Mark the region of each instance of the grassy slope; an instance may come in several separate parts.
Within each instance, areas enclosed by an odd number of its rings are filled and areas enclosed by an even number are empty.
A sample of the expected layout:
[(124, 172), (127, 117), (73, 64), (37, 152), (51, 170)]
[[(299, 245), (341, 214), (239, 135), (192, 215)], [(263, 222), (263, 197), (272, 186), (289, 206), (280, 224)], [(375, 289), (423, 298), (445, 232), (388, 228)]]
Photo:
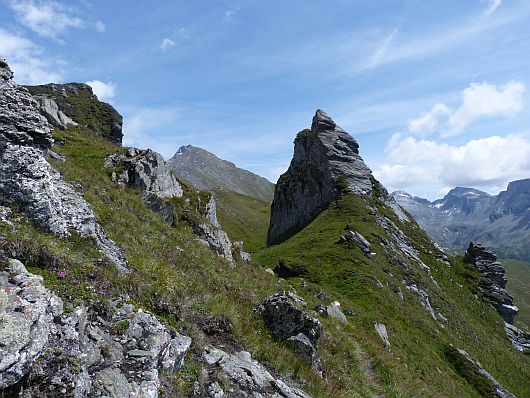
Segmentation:
[[(183, 396), (200, 374), (198, 359), (202, 348), (210, 339), (200, 332), (197, 320), (209, 314), (226, 316), (232, 324), (234, 336), (241, 345), (263, 363), (276, 369), (281, 377), (298, 380), (302, 388), (314, 397), (370, 397), (375, 390), (386, 392), (390, 387), (374, 387), (362, 370), (364, 355), (353, 338), (356, 334), (350, 326), (342, 326), (332, 319), (322, 319), (326, 332), (318, 348), (325, 367), (330, 370), (326, 381), (319, 379), (308, 364), (282, 344), (274, 341), (260, 318), (253, 313), (254, 306), (267, 296), (289, 287), (257, 267), (240, 264), (231, 268), (208, 248), (198, 244), (189, 226), (184, 223), (172, 228), (143, 204), (140, 190), (124, 188), (112, 183), (103, 165), (106, 156), (122, 149), (88, 132), (74, 127), (63, 131), (55, 131), (55, 139), (65, 139), (66, 145), (55, 147), (56, 151), (66, 156), (66, 163), (52, 162), (70, 183), (81, 182), (83, 195), (90, 204), (109, 236), (121, 246), (135, 271), (125, 278), (117, 275), (112, 265), (105, 266), (98, 262), (100, 255), (90, 240), (76, 238), (60, 239), (34, 228), (20, 217), (15, 230), (0, 222), (0, 234), (6, 236), (14, 254), (29, 265), (30, 271), (44, 275), (46, 285), (62, 296), (65, 301), (75, 302), (80, 298), (106, 299), (118, 295), (128, 294), (132, 302), (157, 314), (165, 322), (193, 338), (194, 345), (183, 369), (173, 376), (166, 396)], [(182, 314), (180, 319), (156, 311), (153, 304), (156, 296), (180, 308)], [(317, 304), (314, 295), (321, 287), (311, 285), (300, 292), (308, 301), (310, 308)], [(66, 271), (66, 279), (59, 279), (59, 271)]]
[(516, 325), (530, 331), (530, 264), (522, 261), (510, 259), (502, 259), (502, 263), (506, 265), (506, 273), (508, 280), (507, 289), (513, 294), (515, 303), (520, 310), (518, 315), (516, 318)]
[[(388, 215), (408, 236), (413, 237), (415, 246), (423, 249), (422, 260), (432, 269), (432, 274), (441, 288), (437, 288), (424, 271), (417, 268), (407, 272), (397, 263), (393, 264), (378, 242), (383, 238), (389, 239), (385, 232), (374, 223), (375, 219), (359, 197), (347, 196), (333, 204), (305, 229), (282, 244), (266, 248), (253, 257), (261, 266), (274, 267), (280, 259), (297, 260), (309, 270), (307, 279), (322, 286), (327, 292), (332, 292), (345, 308), (352, 308), (356, 315), (350, 319), (348, 326), (332, 331), (342, 339), (354, 338), (374, 359), (376, 374), (391, 396), (416, 397), (434, 396), (465, 397), (479, 396), (477, 392), (455, 373), (444, 353), (447, 345), (451, 343), (466, 350), (477, 359), (507, 388), (518, 396), (530, 396), (530, 358), (514, 351), (503, 330), (501, 319), (491, 307), (477, 298), (474, 293), (477, 280), (476, 272), (456, 257), (451, 269), (424, 253), (433, 249), (424, 232), (414, 225), (404, 225), (379, 204), (372, 202)], [(377, 254), (372, 260), (364, 256), (357, 247), (350, 248), (336, 243), (347, 224), (354, 227), (373, 243)], [(420, 304), (417, 296), (405, 290), (402, 281), (407, 273), (407, 280), (412, 280), (428, 291), (433, 306), (449, 319), (443, 326), (432, 319)], [(385, 323), (393, 347), (385, 351), (372, 326), (377, 322)], [(395, 291), (399, 287), (403, 290), (404, 302), (400, 301)], [(378, 278), (385, 287), (378, 288), (370, 276)]]
[(265, 201), (240, 194), (223, 190), (215, 191), (217, 203), (217, 212), (219, 221), (223, 228), (228, 234), (232, 241), (244, 241), (244, 251), (254, 252), (264, 247), (266, 243), (267, 230), (269, 225), (270, 211), (270, 203)]

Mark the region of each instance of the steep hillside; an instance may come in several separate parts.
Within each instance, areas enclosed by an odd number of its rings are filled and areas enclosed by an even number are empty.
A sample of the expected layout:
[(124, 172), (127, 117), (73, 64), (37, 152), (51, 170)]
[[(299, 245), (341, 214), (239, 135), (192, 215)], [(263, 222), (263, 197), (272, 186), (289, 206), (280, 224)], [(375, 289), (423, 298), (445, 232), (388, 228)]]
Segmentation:
[(189, 145), (181, 147), (169, 161), (170, 166), (179, 177), (190, 182), (197, 188), (201, 190), (210, 191), (216, 189), (233, 192), (270, 202), (272, 199), (274, 189), (274, 185), (266, 179), (246, 170), (237, 167), (231, 162), (221, 159), (204, 149)]
[(506, 272), (508, 280), (508, 289), (513, 293), (515, 305), (519, 308), (519, 313), (516, 319), (516, 324), (518, 324), (524, 329), (530, 331), (530, 264), (522, 261), (510, 259), (503, 259), (502, 261), (506, 266)]
[[(486, 292), (480, 288), (482, 278), (473, 265), (464, 263), (461, 257), (453, 258), (450, 263), (415, 222), (398, 216), (388, 204), (385, 190), (371, 178), (373, 190), (355, 195), (338, 179), (333, 183), (342, 190), (308, 225), (279, 244), (272, 245), (254, 255), (254, 259), (260, 266), (272, 268), (279, 275), (288, 279), (293, 286), (302, 286), (311, 292), (318, 286), (328, 295), (318, 294), (326, 300), (339, 300), (347, 322), (335, 333), (353, 336), (357, 347), (374, 359), (372, 365), (378, 383), (382, 384), (389, 396), (444, 396), (457, 397), (489, 395), (479, 381), (471, 376), (452, 355), (453, 346), (463, 349), (476, 359), (505, 387), (517, 396), (526, 396), (530, 394), (526, 381), (530, 376), (530, 358), (514, 349), (506, 333), (502, 319), (488, 303)], [(326, 186), (330, 183), (307, 178), (306, 173), (313, 169), (295, 169), (301, 184), (311, 180), (315, 186)], [(280, 192), (282, 185), (278, 182), (274, 199), (288, 200), (292, 187)], [(295, 145), (294, 163), (310, 151)], [(313, 128), (308, 134), (318, 141), (320, 130)], [(386, 346), (378, 334), (383, 330), (388, 334)], [(358, 159), (344, 158), (343, 166)], [(293, 182), (296, 178), (293, 173), (287, 177)], [(328, 121), (326, 129), (336, 126)], [(331, 149), (325, 148), (321, 150), (336, 153)], [(296, 213), (289, 214), (296, 219)], [(283, 208), (288, 215), (290, 210)]]
[(220, 223), (223, 228), (228, 234), (232, 241), (243, 241), (245, 251), (254, 252), (264, 247), (266, 243), (267, 229), (269, 224), (270, 214), (270, 202), (265, 201), (233, 192), (221, 190), (215, 190), (215, 196), (217, 203), (217, 215)]
[(501, 256), (530, 261), (530, 178), (509, 183), (507, 190), (493, 196), (481, 191), (471, 188), (456, 187), (441, 199), (431, 202), (425, 199), (411, 196), (405, 192), (399, 191), (392, 194), (398, 203), (410, 212), (420, 225), (438, 242), (444, 246), (456, 250), (464, 250), (470, 240), (479, 241), (492, 248)]

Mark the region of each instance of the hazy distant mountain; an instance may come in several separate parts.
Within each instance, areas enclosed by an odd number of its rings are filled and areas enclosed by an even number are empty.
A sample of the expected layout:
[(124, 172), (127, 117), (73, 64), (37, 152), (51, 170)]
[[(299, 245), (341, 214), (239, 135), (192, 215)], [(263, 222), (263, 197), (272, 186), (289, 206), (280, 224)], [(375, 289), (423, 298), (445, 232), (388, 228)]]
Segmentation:
[(188, 145), (180, 147), (173, 157), (168, 161), (170, 166), (178, 176), (190, 182), (199, 189), (204, 190), (208, 190), (221, 189), (238, 193), (271, 202), (274, 194), (274, 184), (266, 179), (251, 172), (237, 167), (231, 162), (219, 158), (215, 155), (201, 148)]
[(493, 196), (481, 191), (471, 188), (458, 187), (451, 190), (441, 199), (431, 202), (426, 199), (416, 197), (402, 191), (397, 191), (392, 194), (398, 203), (411, 213), (433, 238), (446, 247), (459, 250), (466, 248), (470, 240), (475, 240), (493, 248), (501, 256), (530, 260), (530, 179), (524, 179), (509, 183), (507, 190)]

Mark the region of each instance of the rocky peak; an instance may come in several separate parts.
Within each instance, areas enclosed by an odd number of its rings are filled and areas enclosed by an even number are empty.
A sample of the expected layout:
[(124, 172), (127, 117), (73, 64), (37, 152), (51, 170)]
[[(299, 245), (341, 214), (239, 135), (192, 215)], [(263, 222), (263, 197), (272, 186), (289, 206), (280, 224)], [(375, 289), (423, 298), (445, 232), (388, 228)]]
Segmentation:
[(499, 211), (502, 211), (507, 214), (520, 215), (530, 209), (530, 178), (526, 179), (514, 181), (509, 183), (506, 191), (500, 192), (496, 199), (495, 204), (499, 207)]
[(372, 177), (371, 172), (359, 155), (359, 146), (355, 139), (341, 128), (322, 110), (317, 110), (312, 122), (311, 130), (302, 130), (297, 136), (294, 142), (294, 155), (288, 170), (280, 177), (276, 186), (271, 212), (271, 220), (268, 236), (268, 244), (279, 243), (299, 231), (310, 222), (335, 199), (345, 190), (359, 194), (366, 194), (372, 192)]

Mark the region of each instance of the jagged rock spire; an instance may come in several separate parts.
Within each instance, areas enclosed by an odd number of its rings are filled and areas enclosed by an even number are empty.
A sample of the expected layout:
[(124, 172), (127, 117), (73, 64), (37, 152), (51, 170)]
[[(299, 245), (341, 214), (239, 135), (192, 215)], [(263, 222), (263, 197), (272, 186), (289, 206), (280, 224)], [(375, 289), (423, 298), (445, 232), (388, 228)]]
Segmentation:
[(278, 243), (288, 238), (300, 230), (310, 222), (338, 196), (343, 188), (358, 194), (370, 193), (372, 189), (371, 172), (359, 155), (359, 146), (355, 139), (340, 127), (323, 111), (318, 109), (313, 117), (311, 129), (301, 131), (297, 136), (294, 142), (294, 154), (289, 169), (279, 179), (276, 186), (268, 235), (268, 244)]

